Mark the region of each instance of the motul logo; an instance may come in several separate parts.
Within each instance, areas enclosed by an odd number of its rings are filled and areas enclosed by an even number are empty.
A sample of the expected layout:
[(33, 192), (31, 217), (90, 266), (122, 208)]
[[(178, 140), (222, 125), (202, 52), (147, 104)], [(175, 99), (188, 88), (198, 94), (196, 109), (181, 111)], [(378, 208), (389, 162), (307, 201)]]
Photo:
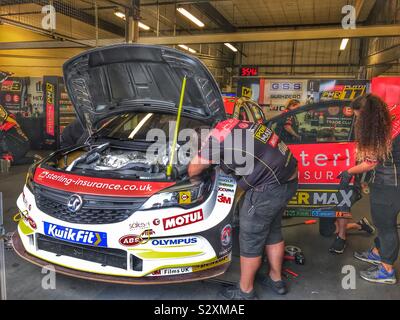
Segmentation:
[(182, 214), (177, 216), (167, 218), (163, 219), (163, 222), (164, 230), (168, 230), (188, 225), (204, 220), (203, 213), (201, 209), (196, 211)]

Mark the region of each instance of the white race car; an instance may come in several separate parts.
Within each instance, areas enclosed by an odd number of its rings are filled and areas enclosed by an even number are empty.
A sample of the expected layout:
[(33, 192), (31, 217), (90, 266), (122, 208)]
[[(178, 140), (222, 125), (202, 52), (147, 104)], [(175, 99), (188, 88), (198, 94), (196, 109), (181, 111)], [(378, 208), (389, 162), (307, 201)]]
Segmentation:
[[(200, 178), (191, 181), (187, 175), (187, 164), (176, 163), (172, 178), (166, 175), (166, 155), (156, 154), (152, 160), (145, 156), (153, 142), (148, 140), (149, 130), (157, 128), (172, 141), (170, 122), (175, 121), (182, 79), (186, 74), (187, 82), (180, 129), (197, 129), (211, 126), (225, 117), (223, 101), (215, 80), (200, 60), (173, 49), (154, 46), (130, 45), (118, 45), (88, 51), (66, 62), (64, 66), (65, 83), (79, 119), (89, 132), (90, 138), (81, 145), (57, 151), (30, 168), (22, 194), (18, 197), (19, 218), (18, 229), (13, 238), (14, 249), (22, 257), (40, 266), (53, 264), (58, 272), (88, 279), (121, 283), (147, 284), (192, 281), (214, 277), (225, 272), (231, 260), (232, 240), (232, 221), (236, 181), (214, 166)], [(186, 142), (178, 139), (178, 146)]]

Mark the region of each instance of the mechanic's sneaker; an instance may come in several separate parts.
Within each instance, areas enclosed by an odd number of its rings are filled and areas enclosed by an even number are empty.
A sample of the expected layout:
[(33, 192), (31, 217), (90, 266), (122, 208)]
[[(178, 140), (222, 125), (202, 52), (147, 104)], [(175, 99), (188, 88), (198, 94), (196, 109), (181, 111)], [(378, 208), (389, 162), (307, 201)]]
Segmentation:
[(288, 289), (286, 284), (285, 282), (281, 280), (277, 281), (273, 281), (269, 275), (265, 277), (264, 276), (260, 283), (262, 285), (269, 288), (277, 294), (280, 295), (285, 295), (288, 293)]
[(371, 235), (375, 233), (376, 232), (376, 228), (370, 223), (368, 219), (364, 217), (356, 223), (361, 226), (361, 230), (359, 231), (364, 231)]
[(379, 255), (375, 254), (371, 248), (370, 250), (362, 252), (355, 252), (354, 255), (355, 258), (362, 261), (376, 265), (378, 265), (381, 263), (381, 259)]
[(341, 238), (337, 235), (332, 245), (329, 249), (330, 252), (336, 254), (343, 254), (344, 251), (346, 247), (346, 240), (345, 240)]
[(258, 300), (258, 297), (254, 289), (253, 290), (252, 292), (248, 293), (243, 292), (240, 288), (239, 284), (237, 285), (228, 287), (219, 293), (219, 297), (225, 300)]
[(367, 281), (375, 283), (390, 284), (396, 284), (397, 281), (394, 269), (390, 274), (381, 264), (378, 266), (374, 266), (365, 271), (361, 271), (360, 274), (361, 278), (362, 278)]

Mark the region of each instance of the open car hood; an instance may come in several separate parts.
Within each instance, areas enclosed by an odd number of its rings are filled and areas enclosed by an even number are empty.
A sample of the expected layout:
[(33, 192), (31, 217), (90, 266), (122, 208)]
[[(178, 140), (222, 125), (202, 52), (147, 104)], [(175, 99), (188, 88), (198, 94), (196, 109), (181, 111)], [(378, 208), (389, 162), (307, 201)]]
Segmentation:
[(87, 51), (67, 61), (63, 67), (65, 81), (68, 93), (80, 120), (90, 132), (94, 131), (99, 121), (116, 114), (135, 110), (172, 112), (176, 113), (179, 100), (182, 81), (185, 75), (188, 77), (185, 94), (183, 115), (199, 119), (217, 121), (225, 119), (224, 105), (219, 88), (212, 75), (200, 60), (194, 57), (173, 49), (165, 47), (131, 44), (121, 44)]

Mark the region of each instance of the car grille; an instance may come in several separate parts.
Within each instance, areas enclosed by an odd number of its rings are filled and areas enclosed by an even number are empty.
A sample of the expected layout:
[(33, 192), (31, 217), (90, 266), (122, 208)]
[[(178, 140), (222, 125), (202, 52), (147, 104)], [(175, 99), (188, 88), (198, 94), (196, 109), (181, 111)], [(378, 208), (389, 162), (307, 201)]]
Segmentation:
[(134, 212), (138, 210), (147, 199), (145, 198), (122, 198), (86, 195), (81, 195), (83, 201), (83, 205), (81, 209), (75, 213), (68, 210), (67, 204), (69, 199), (73, 194), (62, 191), (47, 188), (34, 184), (35, 196), (37, 207), (42, 211), (48, 215), (63, 221), (71, 223), (88, 224), (108, 224), (121, 222), (129, 218)]
[(116, 249), (102, 248), (70, 243), (40, 234), (37, 234), (37, 246), (38, 250), (42, 250), (47, 252), (51, 252), (61, 256), (67, 256), (100, 264), (103, 266), (110, 266), (127, 270), (127, 255), (126, 251)]

